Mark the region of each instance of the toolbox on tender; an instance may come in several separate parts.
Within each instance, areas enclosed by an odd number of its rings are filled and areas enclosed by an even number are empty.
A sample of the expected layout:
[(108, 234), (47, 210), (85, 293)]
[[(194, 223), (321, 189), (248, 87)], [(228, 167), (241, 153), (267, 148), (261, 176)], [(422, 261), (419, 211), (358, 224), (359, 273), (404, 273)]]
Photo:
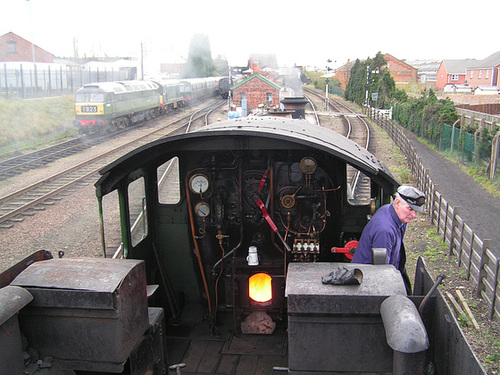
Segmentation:
[[(389, 296), (396, 294), (407, 295), (400, 272), (391, 265), (376, 265), (315, 262), (317, 263), (290, 263), (288, 270), (286, 290), (288, 313), (289, 374), (356, 373), (370, 373), (391, 372), (393, 364), (393, 351), (386, 342), (385, 331), (380, 312), (380, 304)], [(363, 275), (363, 279), (360, 285), (331, 285), (322, 283), (322, 277), (329, 275), (337, 264), (350, 270), (354, 268), (360, 269)]]
[(69, 258), (67, 259), (54, 259), (35, 263), (22, 272), (11, 284), (25, 288), (33, 295), (34, 299), (20, 314), (20, 323), (21, 329), (28, 339), (29, 345), (37, 349), (41, 357), (49, 356), (67, 363), (73, 369), (82, 370), (119, 372), (135, 346), (147, 330), (149, 322), (148, 317), (145, 266), (144, 261), (94, 258)]

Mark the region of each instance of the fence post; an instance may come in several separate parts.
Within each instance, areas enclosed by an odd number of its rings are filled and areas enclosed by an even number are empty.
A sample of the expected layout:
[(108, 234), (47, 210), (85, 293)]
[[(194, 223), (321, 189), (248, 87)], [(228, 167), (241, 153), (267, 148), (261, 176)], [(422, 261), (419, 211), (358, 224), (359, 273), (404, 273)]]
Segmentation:
[(439, 200), (437, 216), (437, 230), (436, 234), (439, 234), (440, 226), (441, 211), (442, 201), (442, 194), (439, 195)]
[(462, 220), (462, 224), (460, 232), (459, 248), (458, 257), (458, 265), (460, 268), (461, 264), (461, 259), (463, 248), (464, 231), (465, 227), (465, 222), (466, 221)]
[[(450, 149), (450, 157), (454, 156), (453, 155), (454, 142), (455, 132), (455, 126), (459, 120), (457, 120), (457, 121), (453, 123), (452, 128), (451, 138)], [(462, 116), (463, 118), (463, 113)]]
[(36, 63), (34, 66), (34, 79), (35, 91), (35, 95), (37, 98), (39, 94), (38, 79), (38, 69)]
[(469, 254), (468, 252), (469, 258), (469, 262), (467, 268), (467, 280), (471, 279), (470, 278), (470, 276), (472, 261), (472, 255), (474, 242), (476, 235), (474, 231), (472, 231), (472, 235), (470, 244), (469, 249)]
[(64, 93), (63, 79), (63, 75), (62, 66), (60, 66), (60, 77), (61, 91), (61, 95), (65, 94)]
[(479, 147), (478, 140), (480, 132), (480, 130), (479, 128), (475, 131), (474, 136), (474, 164), (477, 166), (479, 162)]
[(70, 67), (69, 71), (67, 66), (66, 71), (66, 79), (68, 82), (68, 70), (69, 72), (69, 80), (68, 89), (70, 90), (69, 93), (73, 93), (74, 92), (73, 79), (73, 72)]
[(430, 217), (430, 221), (431, 225), (433, 224), (434, 210), (434, 195), (436, 188), (435, 184), (434, 183), (431, 187), (431, 191), (429, 203), (430, 207), (429, 212)]
[(395, 127), (396, 129), (396, 125), (394, 121), (395, 120), (389, 119), (391, 120), (388, 120), (390, 128), (390, 130), (391, 138), (394, 139), (396, 130)]
[(426, 196), (427, 198), (426, 202), (427, 206), (427, 210), (428, 209), (429, 197), (429, 169), (425, 169), (424, 172), (424, 183), (422, 187), (423, 188), (422, 190)]
[(21, 96), (24, 100), (25, 96), (25, 89), (24, 76), (23, 67), (21, 63), (20, 66), (20, 76), (21, 80), (22, 96)]
[(498, 153), (499, 147), (499, 145), (500, 131), (498, 131), (493, 138), (492, 141), (491, 159), (490, 164), (490, 171), (489, 180), (493, 180), (495, 176), (497, 163), (499, 152)]
[(52, 74), (50, 66), (48, 66), (48, 82), (49, 96), (52, 96)]
[(457, 215), (459, 214), (460, 208), (459, 206), (453, 208), (451, 228), (450, 242), (449, 247), (449, 254), (451, 257), (453, 250), (454, 234), (455, 230), (456, 220)]
[(450, 203), (446, 202), (445, 212), (444, 219), (443, 237), (442, 241), (445, 243), (446, 243), (446, 235), (447, 231), (448, 217), (449, 204)]
[(484, 240), (483, 241), (483, 245), (481, 251), (480, 263), (479, 270), (479, 274), (477, 282), (476, 295), (477, 299), (481, 297), (481, 292), (484, 291), (485, 287), (483, 282), (482, 281), (483, 277), (487, 277), (487, 273), (485, 269), (485, 267), (488, 262), (488, 258), (486, 254), (486, 249), (489, 249), (491, 245), (491, 241), (490, 239), (486, 239)]
[(490, 320), (494, 319), (496, 301), (496, 297), (498, 285), (499, 269), (499, 261), (497, 258), (495, 264), (495, 269), (493, 283), (493, 293), (491, 306), (490, 315)]
[(8, 98), (9, 96), (8, 84), (7, 79), (7, 65), (8, 64), (4, 63), (4, 70), (5, 86), (5, 97)]

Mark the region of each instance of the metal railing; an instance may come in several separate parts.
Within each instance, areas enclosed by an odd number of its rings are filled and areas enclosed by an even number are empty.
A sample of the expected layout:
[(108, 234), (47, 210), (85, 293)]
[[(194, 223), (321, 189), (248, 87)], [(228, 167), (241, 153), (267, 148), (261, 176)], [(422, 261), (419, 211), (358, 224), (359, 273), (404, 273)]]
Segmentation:
[(40, 63), (35, 64), (29, 63), (4, 63), (0, 65), (0, 97), (9, 99), (16, 98), (32, 98), (56, 96), (60, 95), (71, 94), (84, 85), (88, 83), (114, 81), (127, 80), (136, 79), (136, 68), (103, 69), (95, 68), (88, 68), (80, 65), (72, 66), (72, 65)]

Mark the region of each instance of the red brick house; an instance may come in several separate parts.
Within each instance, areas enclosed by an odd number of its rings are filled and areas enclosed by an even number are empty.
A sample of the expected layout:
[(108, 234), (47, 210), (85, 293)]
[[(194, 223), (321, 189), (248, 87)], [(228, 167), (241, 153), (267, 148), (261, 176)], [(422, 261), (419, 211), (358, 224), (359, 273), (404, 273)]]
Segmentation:
[(397, 85), (403, 85), (417, 83), (417, 69), (402, 61), (396, 58), (389, 54), (385, 54), (384, 58), (387, 64), (384, 68), (388, 69), (396, 84)]
[(355, 62), (348, 60), (347, 63), (340, 67), (335, 69), (335, 78), (339, 80), (340, 85), (340, 89), (345, 90), (348, 82), (349, 82), (351, 74), (352, 67), (353, 67)]
[(32, 43), (13, 33), (11, 32), (0, 36), (0, 61), (5, 62), (33, 62), (33, 48), (34, 47), (35, 62), (53, 63), (54, 59), (54, 55), (44, 50), (36, 45), (32, 46)]
[(466, 77), (465, 78), (467, 84), (473, 88), (479, 87), (490, 86), (494, 86), (499, 87), (500, 82), (499, 78), (500, 62), (500, 52), (497, 52), (482, 60), (476, 61), (472, 64), (468, 65), (465, 72)]
[(466, 83), (466, 72), (467, 66), (473, 65), (477, 61), (473, 59), (464, 59), (460, 60), (443, 60), (440, 65), (437, 73), (436, 82), (436, 89), (443, 90), (446, 84), (461, 84), (461, 85)]
[(247, 108), (244, 112), (249, 113), (255, 109), (262, 108), (266, 109), (280, 106), (279, 105), (279, 95), (280, 87), (266, 78), (259, 74), (256, 73), (231, 88), (232, 94), (232, 104), (238, 107)]

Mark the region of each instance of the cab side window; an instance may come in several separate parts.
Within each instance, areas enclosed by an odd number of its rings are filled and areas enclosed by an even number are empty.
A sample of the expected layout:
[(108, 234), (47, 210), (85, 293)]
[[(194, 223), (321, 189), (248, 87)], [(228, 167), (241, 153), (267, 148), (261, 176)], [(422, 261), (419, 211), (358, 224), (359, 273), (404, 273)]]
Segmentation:
[(178, 157), (174, 157), (166, 162), (159, 166), (157, 170), (158, 192), (158, 199), (159, 203), (164, 204), (176, 204), (180, 202), (181, 195), (180, 192), (179, 167), (179, 161)]
[(129, 213), (131, 241), (133, 247), (141, 242), (148, 234), (148, 227), (146, 207), (145, 182), (144, 178), (142, 177), (136, 180), (135, 180), (129, 184), (128, 189)]

